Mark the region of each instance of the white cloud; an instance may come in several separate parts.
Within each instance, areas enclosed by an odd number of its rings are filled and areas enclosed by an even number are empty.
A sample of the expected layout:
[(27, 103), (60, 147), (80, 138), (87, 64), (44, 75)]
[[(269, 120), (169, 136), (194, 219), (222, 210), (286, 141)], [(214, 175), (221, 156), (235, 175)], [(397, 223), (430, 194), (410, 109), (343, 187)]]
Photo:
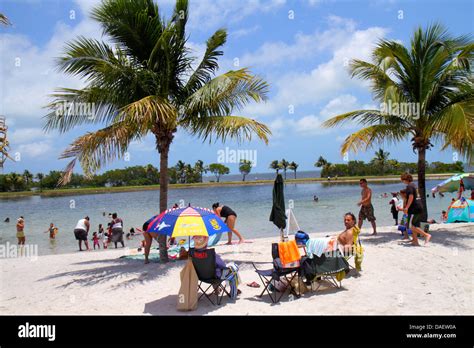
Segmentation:
[[(286, 2), (286, 0), (218, 0), (200, 0), (196, 1), (191, 1), (189, 11), (189, 29), (202, 31), (211, 30), (221, 27), (227, 27), (231, 24), (238, 23), (247, 17), (256, 15), (260, 13), (267, 13), (282, 7)], [(159, 4), (172, 8), (175, 4), (175, 0), (161, 0)]]
[(38, 47), (22, 34), (0, 34), (0, 53), (3, 63), (0, 67), (0, 73), (3, 81), (2, 100), (0, 112), (16, 122), (40, 127), (42, 121), (41, 117), (48, 112), (43, 108), (50, 100), (47, 96), (60, 87), (78, 88), (82, 84), (80, 80), (55, 71), (54, 58), (60, 56), (66, 42), (80, 35), (98, 38), (101, 31), (95, 22), (85, 19), (74, 27), (63, 22), (57, 23), (52, 37), (44, 47)]
[[(15, 146), (15, 144), (25, 144), (29, 143), (33, 141), (50, 139), (53, 138), (53, 135), (48, 133), (46, 135), (41, 128), (22, 128), (20, 129), (15, 129), (10, 133), (9, 137), (9, 141), (12, 146)], [(12, 127), (10, 127), (11, 132)]]
[[(12, 153), (14, 154), (18, 152), (22, 158), (27, 157), (27, 158), (36, 159), (39, 157), (43, 157), (50, 154), (54, 149), (50, 141), (44, 141), (34, 142), (30, 143), (21, 145), (16, 148), (12, 148)], [(52, 157), (56, 158), (57, 154), (55, 152), (54, 156), (48, 156), (48, 158)]]
[(259, 25), (256, 25), (252, 27), (247, 27), (232, 31), (229, 34), (229, 36), (231, 36), (236, 39), (239, 38), (250, 35), (251, 34), (257, 31), (261, 28)]
[[(318, 50), (319, 43), (332, 52), (330, 59), (319, 64), (309, 71), (288, 71), (282, 75), (274, 77), (272, 84), (277, 93), (265, 104), (247, 106), (243, 114), (253, 117), (257, 117), (288, 113), (288, 107), (294, 107), (296, 115), (302, 107), (315, 107), (320, 103), (356, 88), (367, 89), (368, 83), (357, 79), (352, 79), (348, 70), (350, 60), (355, 59), (370, 60), (372, 50), (376, 42), (388, 32), (386, 28), (374, 27), (356, 31), (352, 21), (333, 16), (328, 21), (333, 25), (342, 25), (342, 29), (330, 28), (326, 31), (308, 36), (301, 34), (296, 37), (294, 44), (274, 43), (266, 43), (254, 53), (244, 56), (242, 66), (258, 64), (265, 64), (265, 55), (269, 56), (267, 64), (283, 62), (287, 59), (302, 59), (301, 56), (315, 57), (316, 52), (310, 53), (311, 50)], [(280, 52), (272, 56), (270, 52)], [(295, 54), (301, 49), (302, 54)], [(311, 49), (310, 45), (316, 46)], [(317, 40), (314, 44), (312, 40)]]
[[(355, 96), (348, 94), (343, 94), (333, 98), (321, 108), (318, 114), (312, 114), (304, 116), (300, 118), (294, 118), (289, 115), (285, 118), (279, 117), (268, 124), (271, 130), (275, 139), (284, 136), (284, 133), (293, 132), (301, 136), (311, 136), (321, 134), (329, 133), (333, 130), (322, 127), (322, 123), (332, 117), (351, 111), (361, 109), (374, 109), (375, 105), (365, 104), (360, 104)], [(338, 132), (342, 129), (347, 130), (353, 129), (356, 125), (354, 122), (349, 122), (338, 128)], [(339, 136), (336, 140), (340, 141)]]

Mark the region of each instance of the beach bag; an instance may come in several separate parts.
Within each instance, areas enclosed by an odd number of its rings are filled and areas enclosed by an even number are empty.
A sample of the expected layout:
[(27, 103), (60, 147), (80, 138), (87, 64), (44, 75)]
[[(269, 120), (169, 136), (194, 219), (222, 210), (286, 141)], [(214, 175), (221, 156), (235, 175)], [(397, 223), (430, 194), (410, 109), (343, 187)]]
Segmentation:
[(197, 274), (195, 270), (191, 259), (189, 259), (180, 274), (181, 286), (178, 294), (177, 305), (177, 310), (182, 311), (192, 311), (197, 309), (198, 297), (198, 278)]
[(278, 243), (278, 250), (281, 263), (283, 268), (290, 268), (299, 267), (301, 257), (295, 240), (290, 241)]
[(297, 231), (295, 235), (295, 240), (298, 246), (299, 245), (306, 245), (307, 242), (310, 238), (308, 234), (306, 232), (302, 231)]

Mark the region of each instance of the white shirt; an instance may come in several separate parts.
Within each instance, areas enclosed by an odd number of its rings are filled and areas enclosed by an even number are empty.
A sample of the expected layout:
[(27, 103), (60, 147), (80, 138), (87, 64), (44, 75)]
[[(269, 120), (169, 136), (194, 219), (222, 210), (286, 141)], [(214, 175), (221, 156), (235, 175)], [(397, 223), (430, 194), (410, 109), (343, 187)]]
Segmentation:
[(87, 231), (87, 227), (85, 221), (87, 220), (85, 219), (80, 219), (77, 223), (76, 227), (74, 228), (77, 229), (81, 229)]

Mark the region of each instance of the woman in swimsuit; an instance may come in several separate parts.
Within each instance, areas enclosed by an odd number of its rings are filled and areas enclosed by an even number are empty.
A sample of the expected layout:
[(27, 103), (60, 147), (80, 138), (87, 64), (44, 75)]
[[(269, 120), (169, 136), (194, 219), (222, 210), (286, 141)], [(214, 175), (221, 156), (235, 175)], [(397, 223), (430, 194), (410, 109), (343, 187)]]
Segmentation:
[(239, 239), (239, 243), (243, 243), (244, 239), (240, 233), (235, 229), (235, 224), (237, 216), (237, 215), (232, 209), (227, 206), (219, 206), (219, 203), (214, 203), (212, 206), (213, 211), (219, 216), (225, 218), (225, 222), (231, 231), (231, 232), (228, 232), (228, 243), (226, 244), (232, 244), (232, 232), (237, 235)]

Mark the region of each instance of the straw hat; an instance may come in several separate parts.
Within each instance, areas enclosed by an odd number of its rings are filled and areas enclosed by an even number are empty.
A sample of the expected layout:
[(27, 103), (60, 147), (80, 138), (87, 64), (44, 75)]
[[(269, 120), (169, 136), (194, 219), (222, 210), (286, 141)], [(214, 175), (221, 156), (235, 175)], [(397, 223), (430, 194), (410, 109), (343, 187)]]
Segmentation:
[(208, 242), (208, 237), (206, 236), (195, 236), (193, 237), (194, 243), (194, 245), (196, 249), (201, 249), (206, 247)]

